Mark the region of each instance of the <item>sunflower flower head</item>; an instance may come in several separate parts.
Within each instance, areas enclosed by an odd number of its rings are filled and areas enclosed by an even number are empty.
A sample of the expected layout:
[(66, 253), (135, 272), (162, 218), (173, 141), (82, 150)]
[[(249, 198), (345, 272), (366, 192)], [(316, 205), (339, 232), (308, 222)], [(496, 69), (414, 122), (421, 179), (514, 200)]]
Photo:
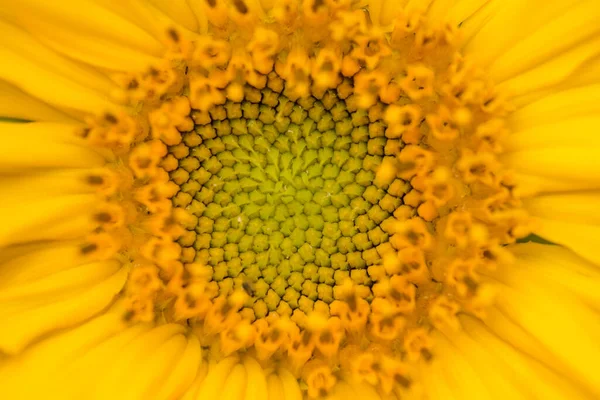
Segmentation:
[[(427, 391), (423, 370), (445, 357), (451, 340), (474, 319), (485, 319), (495, 306), (499, 288), (492, 277), (515, 260), (510, 246), (537, 230), (539, 221), (530, 216), (528, 181), (513, 166), (510, 116), (517, 108), (510, 100), (510, 86), (498, 87), (489, 73), (466, 51), (463, 28), (429, 9), (426, 1), (393, 2), (346, 0), (198, 0), (190, 7), (202, 17), (194, 25), (164, 2), (162, 24), (154, 26), (164, 51), (128, 72), (110, 72), (110, 79), (119, 84), (108, 94), (114, 107), (98, 107), (86, 115), (69, 140), (91, 150), (80, 154), (82, 166), (97, 157), (94, 167), (78, 172), (77, 185), (95, 200), (85, 209), (84, 234), (69, 257), (109, 266), (123, 274), (121, 288), (115, 291), (117, 323), (129, 329), (154, 329), (146, 344), (184, 335), (195, 346), (200, 365), (191, 398), (249, 398), (250, 385), (257, 383), (257, 398), (346, 398), (353, 389), (367, 398), (398, 398)], [(179, 351), (193, 345), (169, 341)]]
[(123, 318), (132, 321), (163, 321), (189, 325), (214, 358), (250, 352), (266, 367), (284, 366), (306, 385), (309, 397), (326, 396), (336, 384), (338, 370), (389, 394), (395, 387), (408, 388), (412, 382), (408, 363), (433, 357), (427, 329), (458, 329), (459, 311), (482, 316), (493, 295), (479, 277), (482, 269), (495, 269), (495, 254), (502, 246), (528, 234), (530, 221), (511, 185), (511, 172), (498, 159), (506, 129), (503, 119), (511, 107), (496, 91), (494, 85), (460, 50), (460, 34), (453, 26), (432, 21), (419, 9), (401, 9), (385, 26), (373, 20), (368, 8), (353, 2), (304, 1), (275, 4), (269, 15), (248, 0), (218, 1), (205, 3), (210, 25), (206, 33), (194, 38), (173, 26), (164, 33), (169, 50), (161, 62), (140, 73), (124, 76), (121, 97), (136, 112), (102, 115), (89, 121), (84, 138), (116, 154), (107, 168), (126, 184), (105, 196), (110, 207), (96, 214), (100, 230), (122, 243), (119, 250), (132, 266), (123, 295), (126, 304)]

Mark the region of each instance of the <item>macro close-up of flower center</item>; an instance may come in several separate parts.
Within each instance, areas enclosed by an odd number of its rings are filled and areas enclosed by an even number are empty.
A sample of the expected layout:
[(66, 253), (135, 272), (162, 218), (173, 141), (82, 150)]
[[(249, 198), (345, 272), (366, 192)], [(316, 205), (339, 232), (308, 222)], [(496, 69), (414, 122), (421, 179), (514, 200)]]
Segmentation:
[(0, 5), (4, 70), (0, 69), (0, 124), (6, 146), (0, 150), (0, 185), (6, 221), (0, 232), (0, 317), (7, 328), (0, 336), (0, 382), (2, 397), (28, 399), (37, 397), (112, 399), (417, 399), (594, 398), (599, 395), (600, 263), (596, 244), (600, 229), (596, 208), (600, 178), (598, 130), (600, 61), (599, 6), (595, 1), (554, 1), (527, 22), (528, 7), (516, 1), (203, 0), (114, 2), (101, 0), (56, 4), (27, 0), (21, 5)]

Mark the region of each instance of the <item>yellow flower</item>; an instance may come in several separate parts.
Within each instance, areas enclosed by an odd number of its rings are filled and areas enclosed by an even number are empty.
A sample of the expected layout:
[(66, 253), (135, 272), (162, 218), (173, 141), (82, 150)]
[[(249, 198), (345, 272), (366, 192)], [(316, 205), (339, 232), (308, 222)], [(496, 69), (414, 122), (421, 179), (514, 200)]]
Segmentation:
[(597, 0), (138, 0), (21, 1), (0, 3), (0, 138), (0, 323), (0, 397), (8, 399), (482, 399), (531, 398), (588, 399), (600, 397), (600, 266), (599, 238), (600, 142), (600, 5)]

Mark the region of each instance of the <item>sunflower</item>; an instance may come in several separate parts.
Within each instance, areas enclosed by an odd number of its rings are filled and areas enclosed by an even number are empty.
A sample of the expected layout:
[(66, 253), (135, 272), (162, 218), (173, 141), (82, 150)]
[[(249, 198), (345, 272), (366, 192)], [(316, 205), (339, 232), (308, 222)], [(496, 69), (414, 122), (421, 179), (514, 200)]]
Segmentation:
[(594, 0), (103, 0), (0, 2), (0, 141), (0, 397), (7, 399), (435, 399), (591, 399), (600, 397), (600, 222), (597, 207), (600, 194), (600, 57), (600, 2)]

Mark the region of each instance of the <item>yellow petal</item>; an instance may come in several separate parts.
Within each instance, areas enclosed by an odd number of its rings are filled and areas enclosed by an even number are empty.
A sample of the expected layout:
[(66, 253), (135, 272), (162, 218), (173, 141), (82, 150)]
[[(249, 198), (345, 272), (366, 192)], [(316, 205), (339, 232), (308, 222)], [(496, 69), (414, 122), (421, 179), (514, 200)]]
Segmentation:
[(266, 399), (269, 400), (282, 399), (286, 398), (284, 393), (282, 384), (280, 378), (275, 374), (270, 374), (267, 379), (267, 389), (268, 391)]
[(492, 0), (460, 0), (456, 1), (453, 1), (452, 7), (449, 8), (448, 13), (448, 18), (453, 21), (460, 23), (469, 19), (473, 15), (487, 5)]
[(581, 223), (570, 222), (538, 218), (538, 225), (534, 232), (540, 236), (552, 242), (561, 244), (571, 249), (586, 259), (600, 265), (600, 254), (598, 251), (598, 238), (600, 234), (600, 226)]
[[(74, 194), (88, 194), (97, 193), (99, 189), (109, 186), (112, 183), (107, 181), (111, 176), (109, 171), (102, 168), (96, 169), (64, 169), (36, 170), (31, 173), (26, 174), (12, 175), (0, 177), (0, 197), (6, 199), (15, 199), (9, 202), (24, 201), (28, 201), (34, 198)], [(102, 179), (102, 182), (93, 179)]]
[(524, 243), (512, 247), (512, 252), (519, 258), (518, 268), (511, 269), (510, 273), (526, 281), (537, 280), (540, 285), (550, 285), (558, 293), (566, 290), (569, 293), (584, 301), (589, 306), (600, 312), (600, 267), (582, 259), (575, 253), (560, 246), (548, 246), (535, 243)]
[(440, 360), (440, 366), (446, 376), (448, 384), (456, 398), (490, 399), (491, 394), (482, 381), (480, 375), (464, 357), (458, 349), (451, 344), (446, 337), (438, 332), (439, 333), (432, 335), (436, 343), (435, 351), (436, 355)]
[(200, 344), (198, 338), (192, 334), (187, 339), (187, 346), (184, 352), (179, 358), (178, 362), (175, 367), (170, 367), (171, 370), (165, 374), (168, 378), (161, 377), (158, 381), (160, 382), (160, 387), (156, 389), (158, 394), (154, 395), (157, 400), (166, 399), (164, 400), (180, 398), (183, 394), (194, 381), (202, 361), (202, 357)]
[(556, 148), (544, 148), (540, 149), (536, 148), (515, 152), (505, 154), (500, 158), (505, 165), (519, 173), (541, 176), (561, 180), (572, 180), (582, 182), (600, 182), (600, 159), (597, 148), (585, 147), (585, 143), (577, 143), (568, 147)]
[[(468, 43), (464, 49), (465, 53), (474, 58), (480, 66), (486, 66), (493, 62), (505, 52), (517, 44), (522, 40), (530, 36), (573, 6), (573, 2), (569, 0), (560, 0), (549, 3), (542, 0), (521, 1), (517, 0), (504, 0), (500, 1), (490, 1), (482, 11), (488, 9), (486, 21)], [(469, 26), (469, 21), (465, 24)]]
[(512, 133), (507, 139), (505, 145), (507, 151), (515, 151), (531, 149), (570, 147), (573, 144), (585, 143), (585, 147), (591, 147), (600, 148), (600, 137), (597, 135), (591, 135), (590, 132), (596, 132), (600, 130), (600, 116), (592, 115), (582, 117), (562, 120), (551, 124), (542, 124)]
[(464, 330), (462, 336), (467, 336), (473, 339), (470, 345), (479, 346), (480, 352), (485, 354), (477, 353), (477, 357), (488, 361), (489, 365), (496, 369), (496, 374), (509, 379), (519, 386), (523, 391), (522, 397), (527, 396), (547, 399), (584, 398), (586, 394), (575, 385), (534, 359), (525, 354), (521, 353), (512, 346), (491, 333), (481, 322), (464, 314), (460, 319)]
[(180, 400), (196, 400), (198, 397), (198, 393), (203, 382), (206, 377), (208, 370), (208, 363), (204, 359), (202, 364), (196, 374), (196, 376), (193, 382), (186, 391)]
[(247, 378), (246, 370), (242, 364), (237, 364), (228, 376), (219, 398), (223, 400), (239, 400), (244, 398)]
[(243, 362), (247, 374), (247, 378), (245, 392), (245, 400), (263, 400), (267, 398), (267, 383), (266, 376), (262, 368), (254, 358), (250, 357), (246, 357)]
[(2, 249), (0, 260), (0, 288), (27, 283), (82, 264), (86, 263), (86, 257), (82, 254), (81, 249), (77, 242), (63, 241), (52, 241), (54, 242), (30, 243), (24, 245), (12, 246)]
[(0, 65), (0, 79), (7, 81), (27, 93), (53, 106), (84, 113), (98, 114), (107, 110), (112, 110), (117, 107), (107, 96), (48, 69), (33, 60), (27, 58), (12, 50), (0, 46), (0, 56), (3, 61)]
[(460, 366), (460, 362), (464, 362), (472, 372), (477, 375), (483, 385), (487, 388), (493, 388), (493, 397), (502, 398), (517, 398), (526, 397), (527, 394), (531, 396), (527, 388), (518, 386), (514, 374), (507, 365), (503, 365), (502, 360), (491, 357), (477, 343), (472, 340), (462, 331), (450, 333), (447, 338), (453, 346), (447, 356), (447, 361), (449, 365), (454, 365), (456, 369), (464, 369)]
[(188, 4), (193, 13), (196, 18), (198, 25), (196, 31), (201, 34), (206, 33), (209, 28), (209, 23), (206, 11), (205, 10), (206, 5), (204, 2), (196, 1), (192, 1), (187, 3)]
[(103, 7), (90, 0), (67, 0), (59, 2), (49, 2), (41, 0), (23, 0), (17, 4), (6, 4), (0, 6), (0, 15), (3, 14), (13, 21), (17, 21), (22, 25), (35, 32), (37, 21), (51, 21), (55, 27), (67, 30), (73, 35), (82, 35), (106, 39), (160, 57), (163, 47), (140, 27), (131, 23)]
[(3, 223), (0, 227), (0, 245), (5, 245), (39, 240), (64, 239), (78, 238), (89, 233), (97, 227), (97, 222), (92, 218), (98, 204), (98, 198), (94, 194), (68, 195), (55, 197), (32, 199), (25, 202), (7, 202), (1, 212)]
[(422, 362), (418, 366), (420, 373), (420, 378), (422, 381), (425, 395), (422, 397), (433, 400), (458, 400), (461, 398), (456, 396), (456, 391), (444, 370), (444, 366), (440, 360), (434, 360), (433, 362), (426, 365)]
[[(600, 377), (597, 373), (598, 360), (600, 359), (600, 345), (597, 339), (600, 334), (600, 319), (598, 313), (588, 307), (577, 298), (565, 291), (557, 292), (534, 281), (520, 279), (507, 268), (492, 275), (503, 283), (498, 288), (498, 309), (518, 325), (541, 345), (544, 350), (538, 349), (538, 353), (549, 353), (547, 364), (582, 385), (597, 396), (600, 392)], [(523, 351), (527, 351), (529, 344), (515, 340), (509, 341)], [(498, 325), (493, 325), (491, 329), (496, 330)], [(515, 267), (519, 265), (518, 260)]]
[(222, 391), (228, 377), (234, 367), (240, 363), (237, 357), (232, 356), (222, 360), (216, 365), (210, 369), (200, 388), (199, 392), (197, 394), (196, 399), (204, 399), (217, 398)]
[[(0, 46), (7, 49), (45, 69), (72, 81), (80, 85), (106, 95), (116, 88), (115, 83), (109, 80), (105, 75), (94, 69), (80, 64), (73, 61), (69, 58), (64, 57), (51, 50), (28, 32), (14, 25), (0, 21), (0, 30), (3, 34), (0, 40)], [(53, 35), (60, 31), (60, 27), (53, 26), (50, 32)], [(74, 41), (79, 39), (76, 37), (70, 37), (69, 40)], [(66, 54), (67, 57), (71, 57), (71, 54)], [(48, 35), (44, 35), (45, 40)], [(104, 57), (109, 57), (110, 53)], [(48, 24), (47, 20), (44, 24)]]
[[(18, 313), (21, 299), (25, 305), (29, 299), (40, 299), (41, 302), (49, 301), (55, 297), (59, 297), (68, 292), (77, 292), (77, 290), (108, 278), (120, 269), (120, 264), (116, 261), (104, 261), (85, 264), (59, 271), (44, 277), (26, 282), (14, 283), (10, 285), (2, 285), (2, 291), (0, 294), (0, 304), (8, 304), (15, 305), (14, 310), (15, 308)], [(0, 310), (0, 316), (5, 316), (6, 310)]]
[(191, 31), (198, 31), (199, 26), (196, 18), (189, 4), (184, 0), (151, 0), (150, 2), (170, 18)]
[(74, 118), (59, 110), (50, 106), (42, 101), (27, 94), (21, 90), (5, 81), (0, 80), (0, 116), (10, 118), (33, 121), (43, 121), (52, 122), (73, 123), (77, 121)]
[[(0, 362), (0, 395), (4, 398), (29, 398), (54, 392), (48, 390), (48, 386), (59, 377), (63, 366), (70, 363), (91, 349), (97, 349), (104, 342), (120, 332), (125, 328), (120, 314), (111, 311), (106, 313), (72, 329), (46, 339), (33, 345), (24, 352), (10, 358), (4, 362)], [(36, 380), (36, 385), (30, 385), (31, 380)], [(90, 378), (89, 373), (84, 374)]]
[(510, 93), (515, 96), (523, 96), (530, 93), (546, 89), (552, 89), (553, 86), (561, 84), (569, 78), (575, 73), (579, 73), (581, 69), (588, 61), (593, 59), (600, 54), (600, 37), (593, 37), (561, 53), (544, 63), (523, 73), (517, 75), (499, 85), (498, 90)]
[[(600, 25), (598, 21), (600, 17), (600, 9), (596, 0), (585, 0), (577, 4), (569, 3), (569, 8), (525, 38), (519, 41), (507, 51), (500, 54), (490, 67), (490, 77), (500, 82), (538, 65), (568, 50), (581, 41), (592, 37), (600, 32)], [(536, 7), (537, 13), (523, 13), (524, 17), (530, 18), (544, 9), (549, 8), (546, 2), (540, 2), (539, 8), (527, 1), (527, 7)], [(531, 25), (530, 19), (525, 25)], [(517, 21), (511, 21), (513, 27)]]
[[(7, 315), (11, 316), (2, 325), (6, 326), (10, 325), (10, 329), (4, 329), (0, 331), (0, 349), (6, 353), (13, 354), (20, 352), (29, 343), (43, 334), (60, 329), (74, 326), (97, 314), (111, 303), (115, 295), (122, 289), (127, 277), (127, 272), (126, 268), (120, 268), (117, 272), (102, 281), (74, 289), (57, 296), (52, 296), (45, 300), (43, 296), (32, 299), (21, 299), (18, 304), (10, 303), (2, 303), (0, 307), (3, 316)], [(18, 312), (14, 313), (11, 310), (18, 306)]]
[(583, 116), (596, 115), (600, 110), (600, 84), (592, 85), (568, 89), (563, 91), (558, 91), (549, 95), (518, 110), (509, 116), (508, 121), (514, 130), (521, 130), (542, 124), (547, 124), (571, 118)]
[(534, 216), (545, 219), (562, 221), (586, 225), (600, 225), (600, 210), (597, 208), (600, 203), (600, 192), (583, 192), (559, 194), (540, 196), (526, 200), (524, 203), (524, 208)]
[[(102, 341), (86, 351), (78, 353), (75, 359), (61, 363), (61, 371), (57, 374), (56, 391), (65, 399), (78, 399), (89, 396), (90, 393), (103, 383), (100, 378), (104, 377), (104, 372), (114, 368), (116, 359), (138, 340), (152, 329), (151, 324), (137, 324), (130, 327), (125, 327), (120, 331)], [(92, 375), (89, 371), (95, 371)]]
[(160, 60), (159, 58), (145, 53), (136, 48), (127, 47), (117, 42), (111, 41), (101, 37), (82, 35), (75, 35), (69, 31), (61, 29), (57, 29), (56, 25), (50, 22), (37, 21), (35, 31), (40, 41), (50, 48), (62, 54), (92, 66), (108, 70), (131, 72), (145, 71), (150, 65), (156, 65)]
[(124, 379), (122, 380), (117, 393), (123, 398), (141, 400), (156, 396), (156, 392), (160, 390), (164, 379), (168, 376), (172, 369), (176, 367), (187, 346), (187, 340), (185, 336), (181, 334), (174, 336), (155, 348), (148, 354), (141, 355), (138, 360), (131, 364), (129, 374), (125, 374)]
[[(92, 0), (96, 3), (125, 19), (140, 28), (153, 37), (155, 42), (159, 42), (164, 43), (167, 37), (166, 34), (167, 29), (175, 27), (188, 33), (192, 33), (176, 20), (174, 20), (148, 2), (136, 1), (106, 0)], [(206, 32), (208, 27), (208, 23), (205, 12), (195, 12), (197, 7), (203, 10), (203, 1), (195, 1), (190, 3), (190, 8), (193, 8), (200, 24), (199, 31)], [(152, 53), (159, 56), (161, 53)], [(171, 5), (166, 6), (171, 7)]]
[(101, 166), (105, 164), (104, 158), (97, 152), (83, 144), (75, 135), (75, 129), (79, 126), (68, 124), (46, 123), (14, 123), (0, 122), (0, 129), (2, 140), (2, 146), (0, 146), (0, 171), (13, 173), (28, 168), (51, 168), (70, 167), (81, 168)]
[[(491, 0), (484, 3), (479, 7), (474, 9), (467, 18), (462, 21), (460, 25), (462, 35), (464, 39), (465, 52), (469, 52), (478, 56), (482, 55), (478, 52), (469, 50), (469, 42), (482, 36), (481, 32), (484, 27), (489, 24), (490, 20), (495, 16), (503, 4), (503, 2), (494, 0)], [(469, 5), (469, 1), (464, 1), (465, 6)]]
[(581, 182), (566, 180), (560, 180), (552, 178), (531, 175), (520, 173), (516, 173), (514, 176), (518, 186), (515, 190), (518, 196), (523, 198), (545, 193), (556, 193), (583, 190), (600, 189), (600, 182)]
[(428, 16), (432, 21), (440, 23), (450, 21), (457, 25), (461, 24), (483, 8), (483, 7), (492, 0), (435, 0), (428, 10)]
[[(147, 380), (152, 376), (156, 379), (155, 373), (166, 372), (164, 368), (171, 368), (174, 361), (173, 353), (178, 354), (185, 348), (184, 326), (177, 324), (166, 324), (151, 329), (135, 339), (131, 344), (123, 348), (121, 352), (106, 355), (109, 360), (107, 364), (111, 368), (102, 368), (98, 371), (95, 382), (88, 395), (92, 399), (98, 399), (119, 398), (124, 391), (132, 390), (126, 394), (137, 398), (147, 390), (152, 383)], [(140, 369), (145, 369), (147, 375), (145, 377)]]
[(298, 382), (294, 376), (289, 371), (285, 369), (278, 370), (278, 374), (281, 380), (285, 394), (285, 400), (302, 400), (302, 394)]

